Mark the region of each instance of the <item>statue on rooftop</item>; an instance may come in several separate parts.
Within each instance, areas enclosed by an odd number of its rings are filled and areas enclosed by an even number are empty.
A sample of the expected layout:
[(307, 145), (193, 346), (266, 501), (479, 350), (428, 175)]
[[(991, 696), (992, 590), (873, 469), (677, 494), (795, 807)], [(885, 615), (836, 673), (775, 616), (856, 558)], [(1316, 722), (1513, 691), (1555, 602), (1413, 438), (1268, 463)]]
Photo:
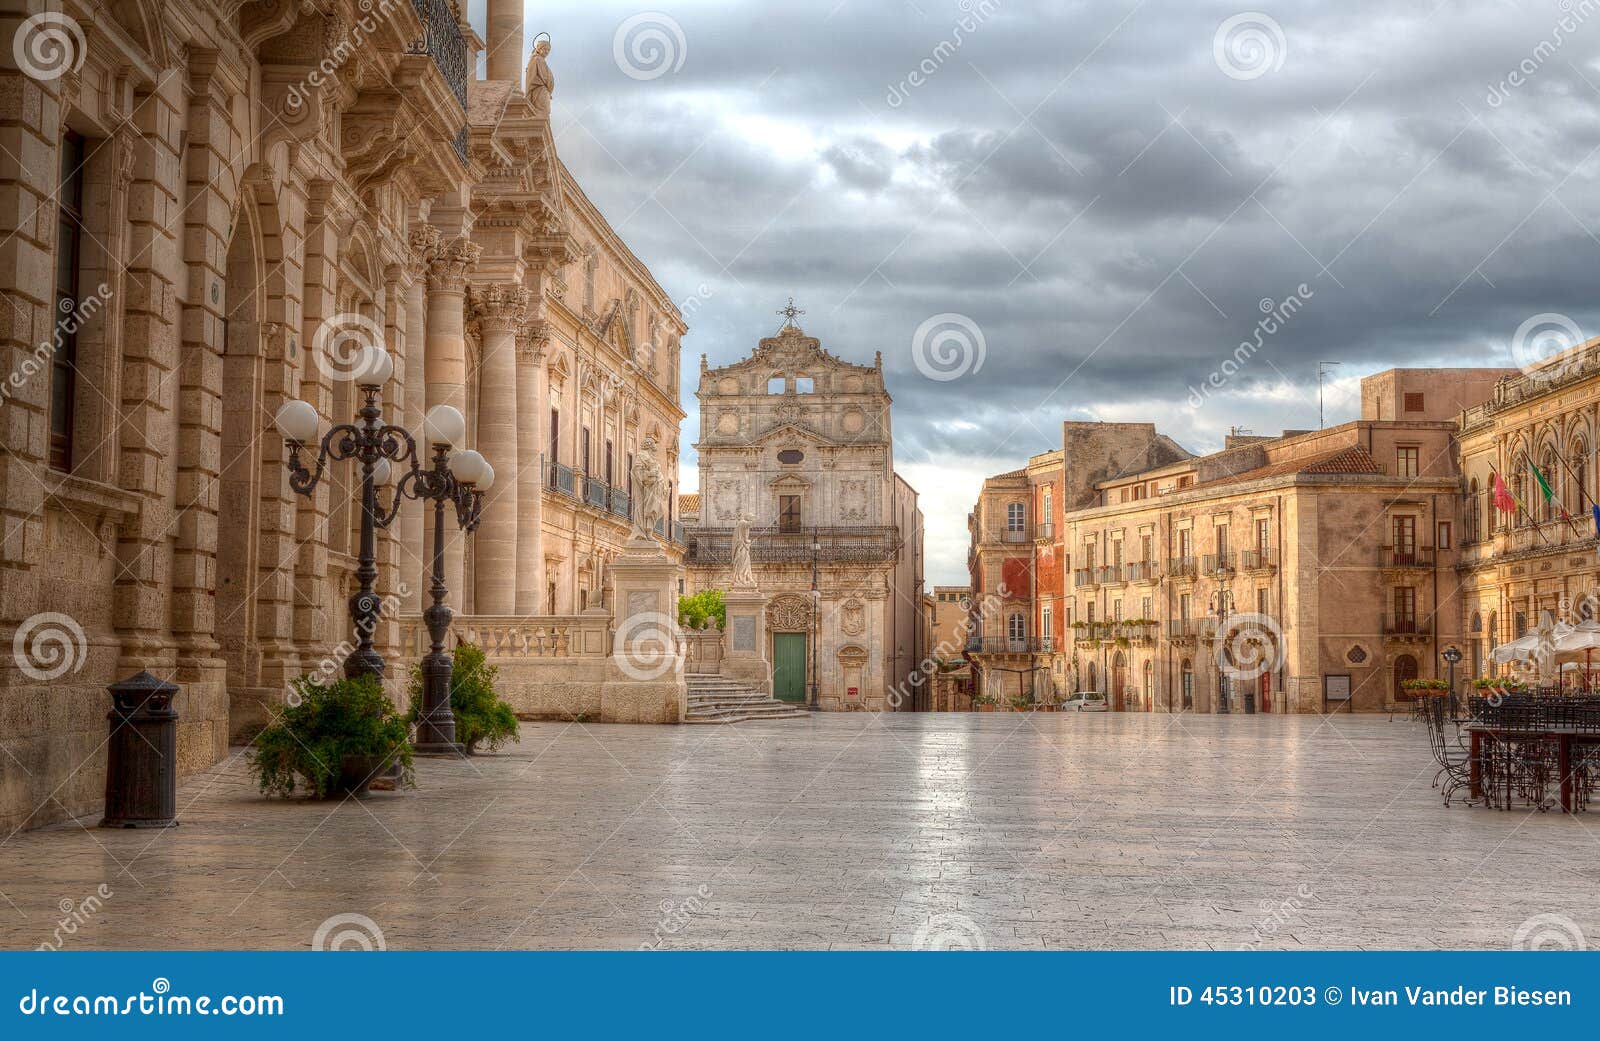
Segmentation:
[(548, 116), (555, 83), (553, 75), (546, 59), (551, 49), (551, 41), (548, 34), (540, 34), (525, 69), (524, 84), (525, 95), (536, 114)]

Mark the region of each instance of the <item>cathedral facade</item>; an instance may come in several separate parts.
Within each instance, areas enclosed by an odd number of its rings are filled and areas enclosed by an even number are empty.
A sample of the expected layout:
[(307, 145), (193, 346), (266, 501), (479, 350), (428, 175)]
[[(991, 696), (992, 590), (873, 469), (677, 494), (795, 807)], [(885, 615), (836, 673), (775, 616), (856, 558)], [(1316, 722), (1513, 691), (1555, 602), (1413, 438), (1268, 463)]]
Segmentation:
[(742, 517), (751, 525), (751, 559), (759, 590), (768, 597), (766, 624), (774, 696), (828, 710), (889, 710), (917, 708), (923, 700), (919, 666), (926, 652), (921, 613), (923, 570), (923, 524), (915, 490), (894, 470), (890, 397), (884, 383), (881, 355), (870, 365), (857, 365), (832, 355), (794, 323), (792, 307), (783, 328), (746, 358), (723, 368), (710, 368), (703, 357), (700, 382), (699, 494), (684, 505), (689, 591), (729, 588), (733, 532)]

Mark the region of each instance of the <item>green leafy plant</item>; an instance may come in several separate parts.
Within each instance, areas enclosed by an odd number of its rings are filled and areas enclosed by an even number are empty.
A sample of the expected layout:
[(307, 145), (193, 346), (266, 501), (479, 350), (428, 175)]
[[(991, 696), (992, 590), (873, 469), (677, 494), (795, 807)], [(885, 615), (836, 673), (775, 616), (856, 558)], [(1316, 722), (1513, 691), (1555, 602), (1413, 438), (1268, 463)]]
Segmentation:
[[(468, 754), (477, 754), (480, 744), (493, 751), (508, 740), (520, 741), (519, 723), (510, 705), (498, 696), (494, 687), (499, 668), (488, 663), (483, 648), (471, 643), (461, 643), (453, 651), (453, 670), (451, 680), (451, 707), (456, 721), (456, 739), (467, 747)], [(409, 690), (411, 706), (408, 722), (415, 724), (421, 719), (423, 681), (420, 664), (412, 667)]]
[(1429, 692), (1433, 691), (1444, 692), (1449, 691), (1449, 685), (1446, 681), (1437, 679), (1410, 679), (1402, 681), (1401, 686), (1403, 690), (1418, 692)]
[(263, 794), (292, 796), (302, 784), (309, 794), (319, 798), (361, 791), (377, 772), (397, 761), (401, 769), (400, 786), (413, 786), (412, 753), (406, 723), (384, 692), (381, 681), (373, 675), (354, 679), (344, 678), (327, 683), (305, 676), (292, 684), (299, 703), (288, 706), (279, 718), (256, 735), (248, 759)]
[(689, 627), (695, 629), (704, 628), (707, 618), (714, 618), (719, 628), (726, 628), (726, 609), (722, 590), (704, 590), (691, 596), (679, 596), (678, 613), (681, 621)]

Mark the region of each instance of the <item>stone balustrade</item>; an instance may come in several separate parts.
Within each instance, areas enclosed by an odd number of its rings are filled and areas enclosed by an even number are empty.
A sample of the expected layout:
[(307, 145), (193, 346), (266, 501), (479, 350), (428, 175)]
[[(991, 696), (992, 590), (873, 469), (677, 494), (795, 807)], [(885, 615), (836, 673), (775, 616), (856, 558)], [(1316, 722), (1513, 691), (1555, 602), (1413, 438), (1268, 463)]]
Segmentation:
[[(457, 616), (452, 623), (452, 638), (448, 644), (471, 643), (483, 648), (491, 660), (507, 659), (586, 657), (604, 657), (609, 651), (609, 617), (603, 614), (524, 616)], [(401, 624), (402, 654), (419, 658), (429, 650), (430, 638), (422, 618), (403, 619)]]

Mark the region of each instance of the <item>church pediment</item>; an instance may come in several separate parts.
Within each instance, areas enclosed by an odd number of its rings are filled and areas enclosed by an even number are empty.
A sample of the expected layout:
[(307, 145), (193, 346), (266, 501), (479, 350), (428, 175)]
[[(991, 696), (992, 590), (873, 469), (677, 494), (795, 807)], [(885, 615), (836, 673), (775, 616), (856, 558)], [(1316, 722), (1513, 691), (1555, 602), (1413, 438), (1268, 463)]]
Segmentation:
[(795, 445), (800, 446), (835, 446), (839, 443), (828, 438), (796, 421), (780, 420), (778, 424), (770, 428), (749, 443), (754, 446), (762, 447)]

